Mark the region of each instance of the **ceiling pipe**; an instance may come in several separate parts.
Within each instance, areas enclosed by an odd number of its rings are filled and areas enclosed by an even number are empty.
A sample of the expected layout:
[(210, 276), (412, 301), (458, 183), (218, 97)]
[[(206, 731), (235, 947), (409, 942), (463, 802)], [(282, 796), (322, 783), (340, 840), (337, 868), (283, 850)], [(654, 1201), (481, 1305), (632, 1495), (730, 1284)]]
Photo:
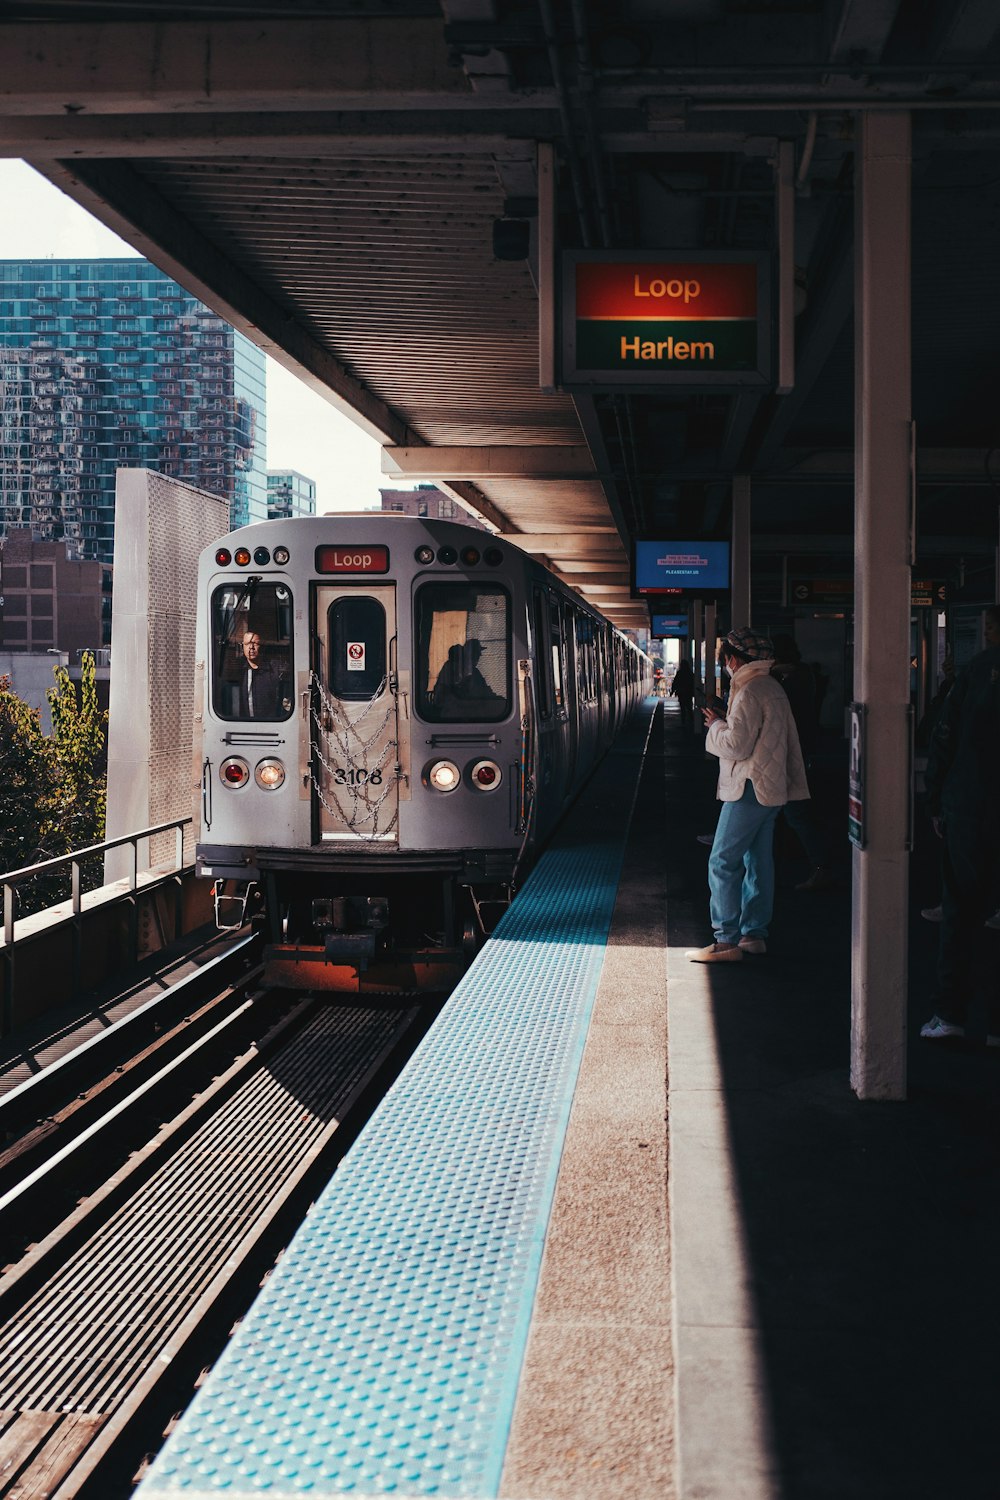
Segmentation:
[(590, 248), (593, 242), (591, 208), (580, 155), (576, 144), (575, 133), (558, 44), (552, 0), (539, 0), (545, 46), (556, 95), (559, 116), (584, 248)]
[(594, 94), (595, 82), (583, 0), (572, 0), (572, 26), (576, 50), (578, 87), (583, 111), (588, 151), (591, 167), (591, 178), (597, 206), (601, 245), (607, 249), (612, 239), (610, 215), (601, 156), (601, 147), (594, 111)]
[(809, 190), (807, 184), (816, 142), (818, 122), (818, 112), (814, 110), (809, 113), (805, 140), (803, 146), (802, 154), (796, 175), (795, 184), (796, 192), (803, 195), (807, 194)]

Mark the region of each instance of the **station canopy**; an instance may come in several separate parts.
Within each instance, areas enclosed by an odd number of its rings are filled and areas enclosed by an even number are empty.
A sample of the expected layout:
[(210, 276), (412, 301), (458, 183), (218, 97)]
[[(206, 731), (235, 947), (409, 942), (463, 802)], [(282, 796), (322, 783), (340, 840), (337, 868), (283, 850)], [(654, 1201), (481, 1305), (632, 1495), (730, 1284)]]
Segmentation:
[[(995, 354), (1000, 313), (1000, 9), (995, 0), (799, 0), (320, 0), (172, 4), (5, 3), (0, 6), (0, 128), (5, 156), (24, 158), (382, 442), (386, 484), (431, 480), (549, 565), (622, 626), (647, 624), (648, 603), (631, 595), (631, 547), (636, 538), (726, 539), (734, 474), (750, 478), (755, 593), (777, 598), (781, 578), (851, 573), (854, 392), (854, 150), (861, 110), (908, 111), (912, 122), (913, 407), (917, 482), (917, 575), (991, 598), (1000, 483)], [(775, 329), (778, 306), (787, 313), (783, 362)]]

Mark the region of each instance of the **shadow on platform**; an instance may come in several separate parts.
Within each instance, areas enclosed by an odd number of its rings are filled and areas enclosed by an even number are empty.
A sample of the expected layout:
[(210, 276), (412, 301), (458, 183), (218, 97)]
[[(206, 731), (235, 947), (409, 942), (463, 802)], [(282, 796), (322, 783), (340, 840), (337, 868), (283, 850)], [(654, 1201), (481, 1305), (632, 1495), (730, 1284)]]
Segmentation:
[[(1000, 1393), (997, 1274), (1000, 1245), (1000, 1049), (919, 1041), (919, 1025), (930, 1016), (937, 929), (918, 914), (937, 900), (931, 835), (921, 828), (911, 874), (909, 1096), (905, 1104), (860, 1103), (850, 1089), (850, 850), (834, 752), (823, 785), (824, 812), (838, 836), (837, 887), (826, 892), (796, 892), (808, 869), (792, 840), (779, 837), (778, 889), (769, 955), (708, 971), (715, 1032), (770, 1410), (781, 1500), (993, 1500), (1000, 1495), (1000, 1466), (995, 1435)], [(699, 735), (683, 736), (676, 716), (667, 715), (665, 730), (670, 891), (668, 925), (671, 950), (708, 942), (707, 850), (695, 837), (714, 828), (715, 762), (704, 756)]]

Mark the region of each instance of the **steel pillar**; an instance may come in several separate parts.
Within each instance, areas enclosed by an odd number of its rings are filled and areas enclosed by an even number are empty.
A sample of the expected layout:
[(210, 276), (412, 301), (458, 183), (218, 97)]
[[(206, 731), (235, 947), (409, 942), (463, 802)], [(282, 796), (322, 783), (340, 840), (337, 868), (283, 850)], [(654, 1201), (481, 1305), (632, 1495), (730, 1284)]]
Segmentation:
[(750, 478), (746, 475), (734, 475), (732, 481), (732, 576), (730, 629), (751, 625), (750, 503)]
[(911, 129), (909, 114), (902, 112), (860, 113), (856, 159), (855, 360), (855, 608), (854, 673), (856, 698), (867, 707), (864, 780), (865, 847), (853, 850), (851, 1085), (861, 1099), (904, 1099), (906, 1090), (907, 911), (910, 796), (909, 641), (911, 566), (910, 236)]

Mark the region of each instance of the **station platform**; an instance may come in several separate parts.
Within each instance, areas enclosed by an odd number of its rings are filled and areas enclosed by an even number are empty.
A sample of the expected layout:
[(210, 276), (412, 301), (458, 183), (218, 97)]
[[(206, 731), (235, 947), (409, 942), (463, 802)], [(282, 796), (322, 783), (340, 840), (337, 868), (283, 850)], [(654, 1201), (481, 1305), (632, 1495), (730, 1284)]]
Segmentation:
[[(932, 851), (915, 856), (910, 1094), (907, 1104), (860, 1104), (849, 1089), (850, 889), (847, 837), (832, 890), (797, 892), (807, 868), (789, 836), (779, 835), (778, 898), (769, 954), (728, 966), (690, 965), (683, 950), (709, 940), (704, 834), (714, 827), (714, 766), (669, 705), (647, 707), (607, 758), (485, 953), (481, 955), (323, 1195), (140, 1488), (139, 1496), (461, 1496), (473, 1500), (913, 1500), (1000, 1495), (993, 1433), (998, 1391), (995, 1271), (1000, 1215), (999, 1054), (980, 1045), (920, 1044), (936, 936), (918, 909), (934, 903)], [(836, 766), (822, 785), (827, 815), (839, 819)]]

